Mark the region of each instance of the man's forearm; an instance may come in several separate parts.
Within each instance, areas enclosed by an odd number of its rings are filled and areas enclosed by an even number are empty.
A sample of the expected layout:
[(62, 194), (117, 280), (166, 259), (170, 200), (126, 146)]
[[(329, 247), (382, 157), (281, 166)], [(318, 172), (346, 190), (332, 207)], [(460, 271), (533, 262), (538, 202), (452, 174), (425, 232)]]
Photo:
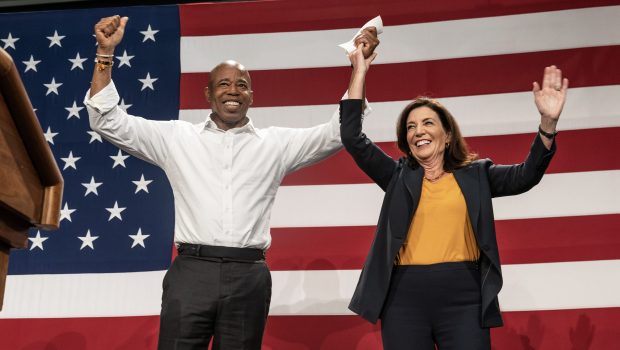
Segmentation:
[(117, 15), (110, 17), (102, 18), (95, 26), (95, 36), (98, 44), (92, 81), (91, 82), (90, 97), (94, 96), (109, 84), (111, 80), (111, 72), (114, 60), (114, 49), (121, 41), (124, 34), (125, 26), (129, 17), (121, 17)]
[(107, 66), (102, 63), (98, 63), (104, 61), (108, 62), (113, 62), (113, 55), (114, 49), (110, 50), (97, 50), (97, 56), (90, 88), (90, 97), (91, 97), (98, 93), (110, 83), (112, 74), (111, 75), (112, 66)]

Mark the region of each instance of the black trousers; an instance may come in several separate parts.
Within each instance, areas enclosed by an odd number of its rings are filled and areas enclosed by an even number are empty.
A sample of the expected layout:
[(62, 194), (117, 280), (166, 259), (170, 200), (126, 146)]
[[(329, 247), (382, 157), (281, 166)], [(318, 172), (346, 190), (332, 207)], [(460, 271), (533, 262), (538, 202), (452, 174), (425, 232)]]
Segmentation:
[(158, 350), (186, 350), (207, 349), (209, 343), (213, 337), (212, 350), (260, 350), (271, 298), (271, 276), (265, 261), (231, 261), (227, 259), (182, 255), (178, 255), (164, 277)]
[(434, 350), (436, 345), (438, 350), (490, 350), (490, 332), (488, 328), (481, 328), (480, 315), (480, 275), (476, 264), (472, 262), (450, 262), (441, 264), (395, 266), (388, 294), (381, 317), (381, 331), (384, 350)]

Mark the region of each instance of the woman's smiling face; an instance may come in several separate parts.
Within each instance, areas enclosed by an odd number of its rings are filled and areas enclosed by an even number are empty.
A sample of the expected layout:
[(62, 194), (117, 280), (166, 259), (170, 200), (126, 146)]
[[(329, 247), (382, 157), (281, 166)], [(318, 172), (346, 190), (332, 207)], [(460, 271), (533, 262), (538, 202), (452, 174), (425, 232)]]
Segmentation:
[(437, 113), (428, 107), (419, 107), (410, 112), (406, 122), (407, 134), (407, 139), (411, 153), (416, 160), (421, 163), (425, 163), (434, 160), (440, 160), (443, 164), (444, 154), (446, 149), (446, 145), (450, 139), (450, 135), (444, 129), (440, 119)]

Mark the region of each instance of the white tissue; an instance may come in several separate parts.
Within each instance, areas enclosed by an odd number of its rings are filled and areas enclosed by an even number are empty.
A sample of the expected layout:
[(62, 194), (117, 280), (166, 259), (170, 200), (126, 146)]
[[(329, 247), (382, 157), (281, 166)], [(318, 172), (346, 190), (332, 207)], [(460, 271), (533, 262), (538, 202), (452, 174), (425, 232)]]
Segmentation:
[(377, 16), (369, 21), (360, 28), (350, 41), (343, 43), (338, 46), (343, 48), (347, 53), (350, 53), (356, 49), (354, 42), (355, 38), (362, 32), (362, 30), (368, 27), (375, 27), (379, 36), (383, 31), (383, 25), (382, 21), (381, 16)]

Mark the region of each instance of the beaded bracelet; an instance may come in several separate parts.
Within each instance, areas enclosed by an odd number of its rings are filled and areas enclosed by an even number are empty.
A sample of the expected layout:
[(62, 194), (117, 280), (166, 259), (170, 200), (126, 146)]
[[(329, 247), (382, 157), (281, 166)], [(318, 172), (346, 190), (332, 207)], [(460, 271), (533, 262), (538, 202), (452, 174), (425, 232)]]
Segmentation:
[(114, 62), (112, 61), (100, 60), (98, 59), (94, 62), (96, 62), (96, 70), (100, 72), (105, 70), (106, 68), (111, 67), (113, 66)]

